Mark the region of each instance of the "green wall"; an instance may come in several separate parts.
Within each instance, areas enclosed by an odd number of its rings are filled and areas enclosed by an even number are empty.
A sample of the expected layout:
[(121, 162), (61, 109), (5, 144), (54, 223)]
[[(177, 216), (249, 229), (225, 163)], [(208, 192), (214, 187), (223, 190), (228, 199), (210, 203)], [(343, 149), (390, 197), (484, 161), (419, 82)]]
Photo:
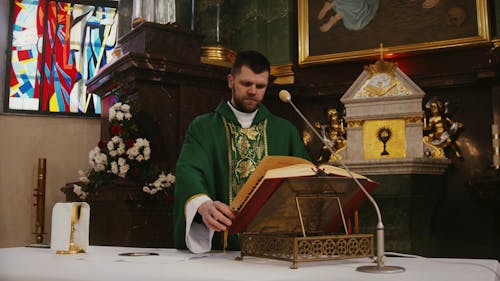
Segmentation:
[[(252, 49), (260, 51), (268, 57), (273, 65), (289, 64), (296, 61), (297, 45), (297, 24), (296, 15), (297, 5), (295, 0), (253, 0), (249, 1), (237, 0), (195, 0), (195, 10), (194, 31), (205, 36), (203, 46), (221, 46), (237, 51)], [(176, 0), (176, 22), (183, 29), (191, 30), (192, 0)], [(130, 30), (132, 0), (120, 0), (120, 9), (119, 36), (122, 36)], [(219, 4), (219, 35), (217, 38), (217, 4)]]
[(219, 41), (217, 41), (216, 30), (217, 20), (217, 0), (210, 1), (197, 1), (196, 23), (195, 30), (205, 36), (204, 46), (214, 46), (219, 45), (237, 51), (252, 49), (257, 50), (265, 54), (274, 65), (291, 63), (295, 60), (296, 46), (295, 30), (296, 24), (295, 16), (296, 6), (295, 1), (285, 0), (277, 0), (273, 1), (261, 0), (248, 1), (234, 0), (219, 1), (220, 7)]

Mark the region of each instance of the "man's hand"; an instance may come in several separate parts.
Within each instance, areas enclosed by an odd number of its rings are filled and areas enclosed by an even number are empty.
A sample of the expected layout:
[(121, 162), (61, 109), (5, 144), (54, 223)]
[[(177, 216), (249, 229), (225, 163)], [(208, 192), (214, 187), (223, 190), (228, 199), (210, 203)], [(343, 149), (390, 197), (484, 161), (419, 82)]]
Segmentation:
[(229, 206), (219, 201), (207, 201), (200, 205), (197, 211), (202, 217), (203, 221), (207, 227), (215, 231), (223, 231), (232, 224), (232, 220), (236, 216)]

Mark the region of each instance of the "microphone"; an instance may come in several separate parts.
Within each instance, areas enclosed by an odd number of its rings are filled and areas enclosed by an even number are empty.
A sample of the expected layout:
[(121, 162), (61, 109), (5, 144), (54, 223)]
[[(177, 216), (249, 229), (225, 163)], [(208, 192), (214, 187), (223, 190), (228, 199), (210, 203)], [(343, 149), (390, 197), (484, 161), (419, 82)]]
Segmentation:
[[(376, 235), (377, 241), (376, 246), (377, 254), (376, 265), (372, 266), (361, 266), (356, 269), (361, 272), (374, 273), (391, 273), (404, 272), (405, 268), (397, 266), (390, 266), (384, 265), (384, 227), (382, 222), (381, 213), (378, 205), (372, 196), (367, 191), (341, 159), (341, 157), (337, 157), (337, 160), (367, 197), (372, 204), (376, 212), (378, 221), (376, 229)], [(279, 93), (279, 97), (282, 101), (291, 105), (298, 114), (306, 123), (332, 154), (337, 155), (339, 154), (335, 151), (334, 151), (330, 143), (327, 142), (319, 133), (315, 128), (292, 102), (291, 95), (288, 91), (283, 89)]]

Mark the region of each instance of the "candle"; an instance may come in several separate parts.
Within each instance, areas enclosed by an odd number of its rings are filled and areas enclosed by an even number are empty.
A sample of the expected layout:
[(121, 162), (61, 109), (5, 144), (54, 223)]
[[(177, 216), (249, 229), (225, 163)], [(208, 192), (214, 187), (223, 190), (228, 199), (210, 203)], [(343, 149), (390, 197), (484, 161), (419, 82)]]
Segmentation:
[(492, 138), (493, 158), (493, 166), (496, 170), (500, 169), (500, 140), (499, 136), (500, 130), (500, 125), (496, 124), (492, 124)]
[(191, 30), (194, 31), (195, 25), (195, 0), (192, 0), (191, 5)]
[(220, 44), (220, 4), (218, 1), (216, 5), (217, 8), (216, 13), (216, 38), (217, 44)]

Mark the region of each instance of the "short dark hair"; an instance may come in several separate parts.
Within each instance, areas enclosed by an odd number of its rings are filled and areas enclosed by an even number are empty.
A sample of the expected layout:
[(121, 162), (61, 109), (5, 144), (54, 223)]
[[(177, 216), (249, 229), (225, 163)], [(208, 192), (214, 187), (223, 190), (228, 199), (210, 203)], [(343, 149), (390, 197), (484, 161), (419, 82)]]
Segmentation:
[(253, 72), (258, 74), (262, 73), (266, 71), (270, 73), (270, 63), (268, 59), (262, 54), (256, 51), (250, 50), (246, 51), (242, 51), (237, 54), (231, 70), (231, 74), (235, 75), (240, 73), (242, 66), (248, 66)]

